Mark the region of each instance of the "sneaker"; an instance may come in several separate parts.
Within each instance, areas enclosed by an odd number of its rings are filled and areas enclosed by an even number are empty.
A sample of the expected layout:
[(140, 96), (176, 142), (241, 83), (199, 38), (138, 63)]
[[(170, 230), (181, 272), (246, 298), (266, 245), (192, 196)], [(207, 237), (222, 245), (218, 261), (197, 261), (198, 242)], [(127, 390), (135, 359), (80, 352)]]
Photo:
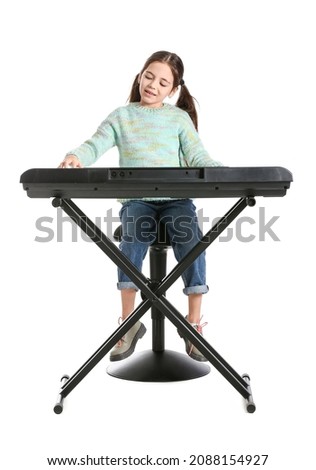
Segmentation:
[[(131, 327), (131, 328), (124, 336), (116, 345), (112, 350), (110, 354), (110, 361), (117, 361), (122, 360), (130, 356), (134, 351), (138, 340), (143, 337), (146, 332), (146, 327), (138, 320), (135, 325)], [(120, 324), (121, 317), (119, 321)]]
[[(197, 361), (204, 362), (208, 361), (207, 360), (200, 352), (188, 339), (183, 336), (182, 332), (178, 329), (178, 333), (180, 337), (184, 339), (187, 354), (193, 359)], [(207, 321), (202, 324), (200, 322), (198, 323), (190, 323), (190, 324), (199, 334), (203, 335), (202, 331), (203, 327), (207, 325)]]

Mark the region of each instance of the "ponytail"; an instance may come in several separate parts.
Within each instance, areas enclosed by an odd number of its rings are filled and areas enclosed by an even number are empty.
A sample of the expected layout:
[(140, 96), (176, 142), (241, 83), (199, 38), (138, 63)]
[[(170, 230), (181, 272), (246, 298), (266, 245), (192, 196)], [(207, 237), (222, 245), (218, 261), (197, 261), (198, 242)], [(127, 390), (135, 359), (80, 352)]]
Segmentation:
[(194, 100), (188, 89), (184, 83), (181, 87), (180, 93), (178, 99), (176, 103), (176, 106), (185, 111), (188, 113), (193, 123), (196, 130), (198, 131), (198, 118)]
[(138, 78), (139, 78), (139, 74), (137, 74), (132, 85), (132, 86), (129, 98), (128, 99), (129, 102), (140, 102), (141, 100), (141, 95), (140, 97)]

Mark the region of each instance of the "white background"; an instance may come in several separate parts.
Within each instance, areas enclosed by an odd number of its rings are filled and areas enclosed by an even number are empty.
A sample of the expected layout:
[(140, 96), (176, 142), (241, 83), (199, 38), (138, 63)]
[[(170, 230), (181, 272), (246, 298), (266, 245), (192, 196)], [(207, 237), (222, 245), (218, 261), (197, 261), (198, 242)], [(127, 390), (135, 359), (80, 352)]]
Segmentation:
[[(314, 293), (315, 235), (314, 209), (316, 96), (315, 49), (315, 10), (313, 1), (177, 1), (106, 1), (96, 0), (12, 1), (0, 7), (1, 71), (1, 266), (1, 420), (2, 436), (1, 466), (6, 469), (45, 469), (47, 457), (128, 456), (179, 457), (188, 461), (191, 454), (270, 454), (265, 469), (308, 469), (314, 467), (313, 428), (315, 417), (315, 329), (312, 322), (315, 311)], [(244, 214), (257, 222), (243, 225), (243, 235), (256, 234), (253, 242), (215, 242), (207, 253), (210, 293), (204, 297), (203, 314), (208, 324), (204, 335), (239, 373), (250, 373), (257, 410), (253, 415), (246, 413), (242, 398), (215, 369), (205, 378), (182, 383), (146, 384), (121, 381), (106, 375), (107, 356), (66, 399), (64, 413), (58, 416), (52, 411), (62, 374), (73, 374), (116, 327), (121, 305), (116, 290), (116, 268), (95, 246), (80, 239), (72, 244), (70, 223), (64, 225), (63, 242), (38, 243), (33, 239), (40, 234), (34, 226), (38, 217), (54, 217), (51, 227), (56, 230), (56, 211), (47, 200), (27, 198), (18, 180), (22, 172), (32, 167), (56, 167), (68, 150), (84, 141), (113, 109), (126, 103), (132, 82), (148, 56), (160, 48), (177, 52), (184, 60), (186, 85), (199, 102), (200, 136), (212, 156), (230, 166), (281, 165), (293, 172), (295, 182), (285, 198), (258, 199), (256, 208), (248, 208)], [(111, 206), (115, 215), (120, 207), (114, 200), (82, 201), (80, 207), (92, 218), (105, 215)], [(273, 228), (281, 242), (259, 240), (259, 207), (265, 207), (266, 220), (280, 215)], [(229, 200), (196, 201), (210, 219), (223, 214), (234, 202)], [(185, 315), (186, 302), (180, 281), (168, 291), (168, 297)], [(183, 351), (183, 345), (171, 324), (167, 324), (167, 348)], [(117, 151), (111, 151), (98, 162), (98, 166), (117, 165)], [(143, 318), (149, 333), (138, 345), (138, 350), (150, 347), (150, 316)], [(170, 251), (169, 268), (175, 265)]]

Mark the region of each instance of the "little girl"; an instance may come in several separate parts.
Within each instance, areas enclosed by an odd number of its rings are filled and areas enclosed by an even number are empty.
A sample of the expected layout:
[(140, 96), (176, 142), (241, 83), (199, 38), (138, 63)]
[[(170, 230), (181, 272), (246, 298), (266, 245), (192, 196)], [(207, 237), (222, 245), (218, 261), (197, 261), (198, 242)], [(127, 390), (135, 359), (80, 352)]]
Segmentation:
[[(64, 168), (70, 167), (79, 168), (95, 163), (99, 157), (112, 147), (117, 145), (119, 152), (119, 166), (124, 167), (176, 167), (187, 166), (194, 167), (217, 166), (222, 165), (210, 157), (204, 148), (198, 135), (197, 113), (194, 102), (183, 79), (184, 67), (181, 58), (174, 53), (160, 51), (151, 55), (135, 78), (129, 98), (129, 104), (115, 110), (102, 122), (94, 135), (80, 146), (68, 153), (59, 167)], [(158, 219), (169, 220), (165, 225), (177, 260), (181, 260), (196, 244), (202, 235), (198, 225), (195, 207), (191, 199), (153, 198), (121, 200), (120, 218), (122, 225), (122, 238), (120, 249), (140, 271), (149, 246), (156, 238), (152, 235)], [(188, 314), (186, 318), (200, 334), (202, 334), (201, 313), (202, 294), (208, 292), (205, 276), (205, 252), (203, 252), (183, 274), (184, 292), (188, 297)], [(111, 352), (109, 360), (118, 361), (133, 354), (137, 341), (147, 332), (145, 327), (139, 320), (127, 333)], [(122, 322), (134, 311), (135, 299), (137, 288), (119, 268), (118, 273), (118, 288), (121, 292), (122, 310)], [(204, 356), (184, 337), (186, 351), (194, 360), (205, 361)], [(167, 97), (171, 98), (180, 87), (180, 93), (175, 106), (163, 102)]]

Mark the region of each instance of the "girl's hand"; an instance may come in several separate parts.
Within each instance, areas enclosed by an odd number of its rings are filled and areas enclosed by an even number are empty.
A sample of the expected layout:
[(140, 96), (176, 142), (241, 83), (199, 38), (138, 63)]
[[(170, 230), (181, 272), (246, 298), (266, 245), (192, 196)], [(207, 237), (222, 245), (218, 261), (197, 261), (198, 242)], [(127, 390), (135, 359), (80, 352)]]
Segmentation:
[(59, 168), (65, 168), (69, 167), (76, 168), (83, 168), (83, 166), (79, 160), (75, 155), (69, 155), (64, 158), (64, 159), (60, 164), (58, 167)]

